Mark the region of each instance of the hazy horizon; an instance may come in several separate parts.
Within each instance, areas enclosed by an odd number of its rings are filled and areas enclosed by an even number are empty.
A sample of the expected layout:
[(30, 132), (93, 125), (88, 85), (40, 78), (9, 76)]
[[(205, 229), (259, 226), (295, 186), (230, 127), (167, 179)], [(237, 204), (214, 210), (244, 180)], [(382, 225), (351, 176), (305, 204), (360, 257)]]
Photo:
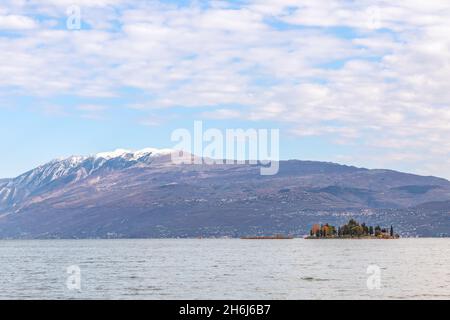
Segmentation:
[[(52, 161), (56, 161), (66, 159), (72, 157), (89, 157), (98, 155), (98, 154), (106, 152), (106, 153), (115, 151), (116, 150), (123, 150), (138, 151), (125, 148), (117, 148), (113, 150), (99, 152), (88, 154), (74, 154), (55, 157), (37, 165), (24, 171), (23, 171), (16, 175), (12, 176), (0, 176), (0, 179), (13, 179), (34, 169), (39, 166), (44, 165)], [(427, 176), (441, 178), (445, 179), (450, 181), (449, 179), (441, 176), (433, 175), (429, 175), (412, 172), (403, 171), (387, 168), (375, 167), (371, 168), (369, 167), (359, 166), (349, 163), (329, 161), (326, 160), (310, 159), (282, 158), (280, 158), (280, 161), (287, 161), (292, 160), (305, 161), (324, 162), (333, 163), (346, 166), (353, 166), (359, 168), (373, 170), (388, 170), (397, 171), (420, 176)], [(168, 149), (166, 148), (160, 148), (163, 149)]]

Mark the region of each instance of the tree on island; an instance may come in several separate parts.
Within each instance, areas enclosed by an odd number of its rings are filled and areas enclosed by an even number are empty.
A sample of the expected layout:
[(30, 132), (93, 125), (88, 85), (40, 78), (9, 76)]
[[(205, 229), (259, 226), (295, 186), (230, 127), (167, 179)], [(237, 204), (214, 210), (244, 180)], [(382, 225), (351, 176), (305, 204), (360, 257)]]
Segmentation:
[(375, 227), (366, 225), (366, 223), (359, 224), (356, 220), (350, 219), (348, 223), (338, 227), (338, 228), (327, 223), (319, 225), (314, 225), (310, 232), (310, 237), (321, 238), (333, 238), (337, 237), (342, 238), (350, 238), (357, 237), (355, 238), (367, 237), (390, 238), (398, 237), (398, 235), (395, 235), (394, 230), (392, 225), (388, 228), (382, 228), (378, 225)]
[(381, 234), (381, 228), (378, 224), (375, 228), (375, 230), (374, 235), (377, 236)]
[(362, 223), (361, 226), (363, 229), (363, 234), (364, 234), (368, 235), (369, 233), (369, 227), (364, 223)]

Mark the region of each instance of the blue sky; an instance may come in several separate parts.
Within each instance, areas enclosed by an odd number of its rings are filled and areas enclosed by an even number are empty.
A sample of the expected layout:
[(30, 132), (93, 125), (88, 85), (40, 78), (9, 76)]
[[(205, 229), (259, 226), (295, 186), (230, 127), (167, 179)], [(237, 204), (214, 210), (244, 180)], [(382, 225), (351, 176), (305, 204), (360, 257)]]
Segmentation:
[[(280, 157), (329, 161), (373, 168), (389, 168), (427, 175), (450, 177), (450, 110), (450, 42), (448, 38), (450, 6), (443, 1), (419, 2), (393, 5), (386, 1), (311, 1), (307, 0), (251, 1), (142, 1), (131, 4), (120, 0), (84, 1), (49, 0), (24, 2), (5, 0), (0, 5), (0, 108), (1, 159), (0, 177), (12, 177), (54, 158), (72, 155), (87, 155), (119, 148), (140, 149), (147, 147), (170, 148), (175, 144), (170, 139), (171, 132), (178, 128), (192, 128), (194, 120), (202, 120), (206, 128), (280, 128)], [(67, 29), (68, 10), (74, 3), (81, 12), (81, 30)]]

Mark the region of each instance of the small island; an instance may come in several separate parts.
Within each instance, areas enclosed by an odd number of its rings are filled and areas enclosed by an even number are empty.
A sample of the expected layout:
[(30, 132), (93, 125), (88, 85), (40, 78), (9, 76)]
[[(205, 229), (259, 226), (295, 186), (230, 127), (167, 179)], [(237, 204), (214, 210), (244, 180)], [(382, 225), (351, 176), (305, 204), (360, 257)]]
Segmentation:
[(344, 225), (337, 228), (334, 226), (328, 224), (314, 224), (310, 231), (310, 235), (305, 238), (308, 239), (396, 239), (400, 237), (399, 235), (394, 233), (394, 229), (392, 225), (388, 228), (382, 228), (378, 225), (374, 227), (372, 226), (368, 226), (364, 223), (360, 224), (354, 219), (350, 219), (348, 223)]

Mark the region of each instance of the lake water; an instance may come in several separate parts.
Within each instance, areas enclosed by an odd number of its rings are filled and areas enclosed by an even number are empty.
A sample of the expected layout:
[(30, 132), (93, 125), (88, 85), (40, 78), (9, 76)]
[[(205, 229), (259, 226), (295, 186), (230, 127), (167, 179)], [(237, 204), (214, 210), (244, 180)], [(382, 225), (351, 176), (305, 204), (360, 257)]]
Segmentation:
[[(418, 299), (450, 299), (450, 239), (351, 240), (254, 240), (224, 239), (174, 240), (66, 240), (0, 241), (0, 299), (201, 299)], [(79, 283), (81, 290), (76, 290)]]

